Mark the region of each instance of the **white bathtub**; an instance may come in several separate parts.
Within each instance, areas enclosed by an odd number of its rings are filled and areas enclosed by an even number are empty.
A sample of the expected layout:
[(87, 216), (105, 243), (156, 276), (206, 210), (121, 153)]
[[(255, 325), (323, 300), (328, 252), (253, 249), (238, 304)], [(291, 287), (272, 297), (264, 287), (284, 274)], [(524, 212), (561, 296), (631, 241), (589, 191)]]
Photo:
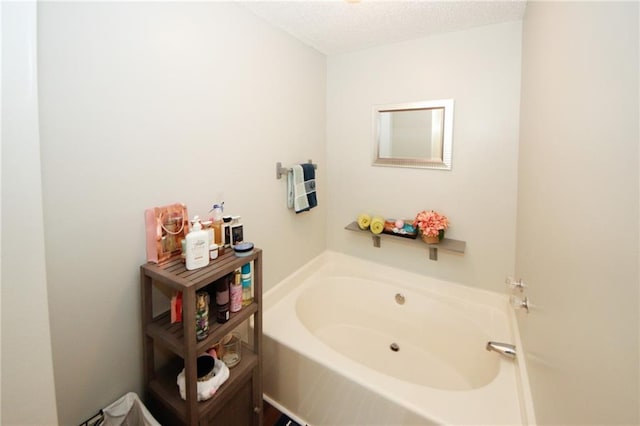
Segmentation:
[[(535, 424), (523, 355), (511, 360), (485, 349), (487, 341), (492, 340), (521, 346), (514, 315), (505, 296), (398, 270), (339, 253), (327, 251), (264, 294), (264, 391), (266, 399), (302, 422), (311, 425), (373, 425), (462, 424)], [(397, 293), (405, 297), (402, 305), (396, 301)]]

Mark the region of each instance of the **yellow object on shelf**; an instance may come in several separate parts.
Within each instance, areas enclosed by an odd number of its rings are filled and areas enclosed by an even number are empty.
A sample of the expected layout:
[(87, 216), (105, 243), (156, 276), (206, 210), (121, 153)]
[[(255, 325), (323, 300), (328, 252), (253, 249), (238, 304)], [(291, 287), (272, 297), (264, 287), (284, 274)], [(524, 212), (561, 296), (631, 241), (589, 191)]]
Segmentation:
[(371, 219), (371, 221), (370, 228), (371, 232), (377, 235), (377, 234), (381, 234), (383, 232), (385, 223), (385, 219), (379, 216), (377, 216)]
[(371, 217), (367, 214), (365, 213), (358, 215), (357, 222), (360, 229), (364, 230), (368, 229), (371, 223)]

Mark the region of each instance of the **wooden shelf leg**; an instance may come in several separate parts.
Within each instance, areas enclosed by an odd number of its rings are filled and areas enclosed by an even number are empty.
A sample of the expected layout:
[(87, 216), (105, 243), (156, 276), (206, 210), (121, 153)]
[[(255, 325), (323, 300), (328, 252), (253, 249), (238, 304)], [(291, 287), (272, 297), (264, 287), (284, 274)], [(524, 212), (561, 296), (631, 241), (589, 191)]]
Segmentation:
[(438, 252), (436, 247), (429, 247), (429, 259), (432, 260), (437, 261), (438, 259)]

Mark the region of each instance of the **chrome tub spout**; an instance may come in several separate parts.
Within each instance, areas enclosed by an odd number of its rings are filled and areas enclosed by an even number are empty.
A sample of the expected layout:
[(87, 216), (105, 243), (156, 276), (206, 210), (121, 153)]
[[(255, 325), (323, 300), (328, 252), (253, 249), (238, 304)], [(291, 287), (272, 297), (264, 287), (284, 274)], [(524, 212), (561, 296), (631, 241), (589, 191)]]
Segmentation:
[(514, 345), (500, 342), (488, 341), (486, 347), (486, 351), (494, 351), (510, 359), (516, 359), (516, 348)]

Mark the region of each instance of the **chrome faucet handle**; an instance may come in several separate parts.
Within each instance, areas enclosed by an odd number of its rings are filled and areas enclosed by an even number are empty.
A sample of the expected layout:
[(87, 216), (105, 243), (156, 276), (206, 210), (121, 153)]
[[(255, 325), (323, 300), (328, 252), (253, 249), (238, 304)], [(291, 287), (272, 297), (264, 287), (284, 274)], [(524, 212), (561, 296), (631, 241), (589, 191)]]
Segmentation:
[(528, 314), (529, 310), (529, 301), (527, 297), (521, 297), (513, 295), (509, 298), (510, 305), (515, 309), (524, 309)]
[(508, 276), (507, 276), (505, 280), (505, 285), (506, 283), (507, 288), (513, 291), (517, 290), (521, 292), (525, 291), (524, 290), (527, 286), (523, 281), (522, 279), (517, 279), (517, 281), (514, 277)]

